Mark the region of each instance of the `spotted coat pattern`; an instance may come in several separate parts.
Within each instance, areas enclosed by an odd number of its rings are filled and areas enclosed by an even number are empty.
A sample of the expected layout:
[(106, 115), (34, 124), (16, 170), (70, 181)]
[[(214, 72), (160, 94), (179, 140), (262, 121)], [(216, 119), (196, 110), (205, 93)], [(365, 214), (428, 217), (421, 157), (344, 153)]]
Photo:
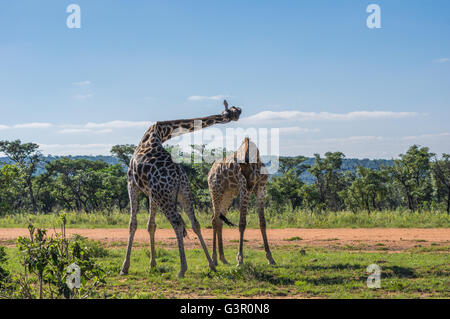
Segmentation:
[[(150, 206), (149, 219), (147, 226), (150, 237), (151, 256), (150, 267), (156, 267), (155, 252), (155, 235), (156, 225), (155, 220), (156, 208), (159, 207), (171, 224), (175, 232), (178, 243), (181, 267), (178, 276), (183, 277), (187, 269), (183, 238), (187, 234), (181, 214), (177, 212), (177, 202), (179, 202), (188, 216), (194, 232), (199, 239), (211, 269), (215, 271), (215, 266), (210, 257), (201, 233), (200, 226), (194, 214), (190, 188), (186, 174), (179, 164), (174, 162), (170, 153), (163, 148), (163, 143), (173, 137), (207, 127), (214, 124), (225, 123), (238, 120), (241, 112), (241, 108), (231, 107), (229, 110), (225, 100), (225, 110), (222, 114), (199, 118), (159, 122), (155, 123), (147, 130), (130, 160), (128, 172), (128, 189), (130, 204), (129, 240), (125, 259), (122, 266), (121, 274), (127, 274), (129, 269), (131, 252), (134, 236), (137, 226), (138, 196), (140, 191), (149, 197)], [(201, 122), (201, 126), (196, 125)]]
[(209, 188), (212, 201), (213, 211), (212, 221), (213, 233), (213, 251), (212, 256), (214, 264), (217, 266), (216, 237), (219, 251), (220, 259), (223, 263), (228, 264), (224, 255), (222, 233), (223, 223), (221, 215), (225, 215), (234, 197), (239, 195), (240, 199), (240, 214), (239, 229), (240, 233), (239, 248), (237, 256), (238, 265), (243, 264), (243, 244), (249, 198), (251, 194), (255, 194), (257, 199), (258, 210), (260, 229), (262, 234), (266, 256), (270, 264), (275, 264), (268, 243), (266, 232), (266, 223), (264, 213), (264, 203), (266, 191), (266, 185), (268, 178), (267, 169), (261, 161), (257, 146), (246, 137), (238, 150), (224, 159), (216, 161), (211, 168), (208, 177)]

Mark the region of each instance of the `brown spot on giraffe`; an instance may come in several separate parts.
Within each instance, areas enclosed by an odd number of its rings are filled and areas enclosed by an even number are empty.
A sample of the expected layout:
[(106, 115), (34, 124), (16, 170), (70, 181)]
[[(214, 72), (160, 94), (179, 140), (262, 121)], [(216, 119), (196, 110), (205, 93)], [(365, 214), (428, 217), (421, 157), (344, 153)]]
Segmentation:
[(239, 228), (240, 234), (239, 249), (237, 257), (238, 265), (243, 264), (243, 247), (244, 233), (246, 226), (246, 218), (249, 198), (252, 193), (256, 195), (260, 225), (266, 256), (270, 264), (275, 264), (268, 243), (266, 231), (266, 223), (264, 213), (264, 202), (268, 177), (268, 172), (266, 167), (261, 161), (257, 146), (246, 137), (238, 150), (224, 159), (216, 161), (211, 168), (208, 177), (208, 181), (210, 193), (212, 199), (213, 213), (212, 219), (213, 233), (213, 251), (212, 256), (214, 264), (217, 265), (216, 240), (217, 239), (220, 260), (227, 265), (223, 249), (222, 229), (224, 221), (229, 223), (225, 216), (227, 211), (235, 196), (240, 195), (240, 215)]
[[(130, 213), (129, 236), (127, 251), (120, 274), (127, 274), (129, 269), (132, 246), (135, 233), (137, 228), (138, 196), (140, 191), (148, 196), (150, 205), (150, 215), (147, 227), (150, 236), (151, 256), (150, 267), (156, 267), (155, 252), (155, 235), (156, 225), (155, 220), (156, 208), (159, 207), (168, 219), (174, 229), (178, 243), (181, 267), (178, 277), (183, 277), (187, 269), (183, 238), (186, 232), (182, 217), (177, 211), (177, 202), (179, 201), (190, 220), (193, 230), (199, 239), (211, 269), (215, 271), (215, 266), (210, 257), (201, 233), (200, 226), (194, 214), (190, 188), (187, 176), (179, 164), (175, 163), (172, 159), (171, 154), (166, 151), (162, 145), (166, 141), (172, 137), (172, 133), (177, 130), (177, 135), (194, 131), (194, 122), (202, 121), (201, 129), (214, 124), (225, 123), (238, 120), (241, 113), (241, 108), (233, 107), (222, 112), (222, 114), (199, 118), (187, 119), (171, 121), (157, 122), (148, 128), (130, 160), (128, 175), (128, 190), (130, 201)], [(180, 126), (184, 126), (184, 130), (179, 131)]]

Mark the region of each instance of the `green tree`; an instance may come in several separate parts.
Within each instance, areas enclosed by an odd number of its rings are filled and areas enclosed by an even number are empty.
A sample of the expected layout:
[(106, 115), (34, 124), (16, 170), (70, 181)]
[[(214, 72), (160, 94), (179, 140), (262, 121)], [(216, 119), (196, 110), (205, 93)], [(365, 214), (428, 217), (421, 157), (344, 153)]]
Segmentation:
[(433, 182), (435, 186), (436, 197), (438, 202), (441, 202), (441, 198), (446, 201), (447, 213), (450, 213), (450, 154), (443, 154), (441, 160), (436, 159), (432, 164)]
[(293, 167), (280, 176), (276, 176), (271, 178), (267, 184), (267, 193), (270, 201), (278, 207), (287, 203), (291, 203), (293, 208), (300, 207), (302, 203), (302, 195), (301, 190), (303, 183), (298, 177), (295, 166)]
[(307, 160), (307, 158), (303, 156), (297, 156), (295, 157), (280, 157), (279, 160), (279, 169), (282, 174), (286, 173), (291, 170), (295, 170), (294, 171), (298, 177), (299, 176), (307, 169), (311, 167), (310, 166), (306, 164), (301, 164)]
[(123, 145), (115, 145), (111, 148), (110, 152), (112, 155), (117, 157), (121, 163), (127, 167), (129, 166), (130, 160), (136, 148), (136, 145), (130, 144), (125, 144)]
[(17, 166), (9, 164), (7, 164), (0, 168), (0, 215), (19, 209), (23, 205), (22, 201), (24, 193), (23, 182), (24, 178)]
[(53, 194), (66, 208), (71, 209), (90, 211), (94, 209), (98, 209), (101, 205), (99, 200), (97, 191), (103, 186), (101, 177), (98, 171), (107, 168), (108, 164), (102, 161), (91, 161), (84, 159), (78, 159), (62, 158), (49, 163), (45, 165), (47, 177), (53, 185)]
[(384, 172), (360, 166), (357, 169), (357, 175), (353, 180), (349, 187), (342, 192), (343, 196), (348, 207), (355, 211), (359, 209), (366, 209), (369, 213), (373, 210), (382, 209), (382, 203), (387, 195), (387, 188), (385, 184), (387, 180)]
[(14, 141), (0, 141), (0, 152), (3, 152), (12, 161), (17, 165), (22, 172), (24, 177), (25, 185), (28, 191), (34, 213), (38, 212), (37, 211), (37, 206), (34, 194), (33, 189), (32, 179), (35, 172), (38, 164), (42, 159), (41, 153), (38, 151), (39, 145), (32, 143), (21, 143), (20, 139)]
[(406, 200), (408, 208), (412, 211), (414, 211), (421, 205), (423, 206), (430, 203), (432, 196), (432, 190), (430, 168), (430, 159), (434, 154), (429, 152), (429, 147), (424, 147), (420, 148), (418, 145), (412, 145), (405, 154), (400, 154), (400, 159), (394, 160), (394, 165), (391, 169), (391, 176), (400, 187)]
[(339, 194), (345, 187), (346, 183), (345, 176), (341, 170), (342, 160), (345, 156), (342, 152), (326, 152), (325, 158), (321, 158), (319, 154), (314, 154), (315, 160), (314, 165), (307, 170), (315, 177), (315, 184), (319, 194), (320, 202), (325, 204), (325, 206), (334, 211), (336, 211), (344, 206)]
[(118, 207), (120, 211), (127, 207), (129, 202), (127, 184), (128, 182), (126, 174), (124, 174), (122, 167), (119, 165), (111, 165), (95, 172), (100, 180), (102, 186), (97, 189), (96, 195), (99, 199), (100, 205), (110, 210), (114, 207)]

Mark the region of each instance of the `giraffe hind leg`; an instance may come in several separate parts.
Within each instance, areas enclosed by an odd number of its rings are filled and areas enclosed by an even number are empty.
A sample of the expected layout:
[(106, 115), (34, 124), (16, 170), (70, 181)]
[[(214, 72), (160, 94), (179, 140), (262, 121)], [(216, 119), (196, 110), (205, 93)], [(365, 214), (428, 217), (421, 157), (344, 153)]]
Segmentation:
[(126, 255), (125, 260), (124, 260), (120, 274), (124, 275), (128, 274), (128, 269), (129, 271), (131, 253), (134, 236), (137, 228), (137, 224), (138, 200), (139, 189), (132, 181), (128, 181), (128, 190), (130, 202), (130, 212), (129, 233), (129, 237)]
[(155, 240), (155, 236), (156, 224), (155, 220), (156, 212), (156, 204), (150, 198), (149, 221), (148, 219), (147, 229), (149, 233), (150, 238), (151, 258), (150, 265), (150, 269), (152, 269), (156, 267), (156, 259)]
[(168, 219), (172, 226), (176, 235), (179, 250), (180, 264), (180, 270), (178, 274), (178, 278), (183, 278), (187, 270), (187, 264), (185, 252), (184, 247), (184, 240), (185, 228), (184, 223), (180, 214), (176, 210), (176, 204), (172, 201), (167, 201), (159, 205), (165, 215)]
[(203, 249), (208, 262), (209, 266), (212, 271), (216, 271), (215, 265), (209, 254), (208, 250), (202, 235), (200, 225), (195, 215), (193, 208), (193, 204), (191, 200), (190, 191), (186, 178), (183, 183), (179, 193), (181, 202), (182, 205), (191, 222), (193, 231), (197, 236), (200, 242)]

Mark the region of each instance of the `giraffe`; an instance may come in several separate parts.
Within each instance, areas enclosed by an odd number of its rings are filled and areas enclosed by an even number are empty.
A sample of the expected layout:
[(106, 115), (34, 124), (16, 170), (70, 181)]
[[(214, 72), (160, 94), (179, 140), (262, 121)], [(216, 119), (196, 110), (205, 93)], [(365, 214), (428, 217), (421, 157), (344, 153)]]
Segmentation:
[(197, 118), (158, 122), (150, 126), (132, 155), (128, 171), (128, 189), (130, 206), (129, 240), (125, 259), (120, 273), (125, 276), (129, 270), (132, 245), (137, 226), (138, 196), (140, 191), (149, 197), (149, 217), (147, 228), (150, 238), (151, 257), (150, 268), (154, 268), (156, 264), (155, 253), (155, 235), (156, 225), (155, 220), (156, 208), (159, 207), (168, 219), (174, 229), (178, 244), (180, 260), (180, 270), (178, 274), (179, 279), (184, 277), (187, 267), (183, 238), (187, 235), (183, 219), (177, 211), (177, 201), (180, 201), (181, 205), (189, 218), (194, 232), (198, 237), (207, 259), (211, 270), (215, 271), (215, 266), (211, 259), (201, 233), (200, 226), (194, 214), (190, 188), (187, 176), (179, 164), (173, 161), (170, 153), (163, 148), (163, 143), (173, 137), (199, 129), (208, 127), (214, 124), (225, 123), (238, 120), (242, 110), (237, 107), (228, 108), (228, 103), (224, 100), (225, 109), (221, 114)]
[(217, 239), (220, 259), (224, 264), (228, 263), (225, 258), (223, 250), (222, 230), (223, 222), (231, 226), (235, 226), (224, 216), (236, 194), (240, 196), (240, 214), (239, 229), (240, 233), (239, 248), (237, 256), (238, 267), (243, 263), (243, 238), (246, 225), (246, 218), (249, 198), (252, 193), (256, 195), (258, 208), (259, 222), (267, 258), (270, 264), (275, 264), (268, 243), (266, 232), (266, 223), (264, 213), (264, 202), (266, 190), (266, 183), (268, 179), (268, 172), (266, 167), (261, 161), (257, 146), (246, 137), (237, 151), (223, 159), (215, 162), (210, 169), (208, 176), (208, 182), (213, 208), (212, 224), (213, 230), (213, 249), (212, 258), (215, 265), (217, 265), (216, 240)]

